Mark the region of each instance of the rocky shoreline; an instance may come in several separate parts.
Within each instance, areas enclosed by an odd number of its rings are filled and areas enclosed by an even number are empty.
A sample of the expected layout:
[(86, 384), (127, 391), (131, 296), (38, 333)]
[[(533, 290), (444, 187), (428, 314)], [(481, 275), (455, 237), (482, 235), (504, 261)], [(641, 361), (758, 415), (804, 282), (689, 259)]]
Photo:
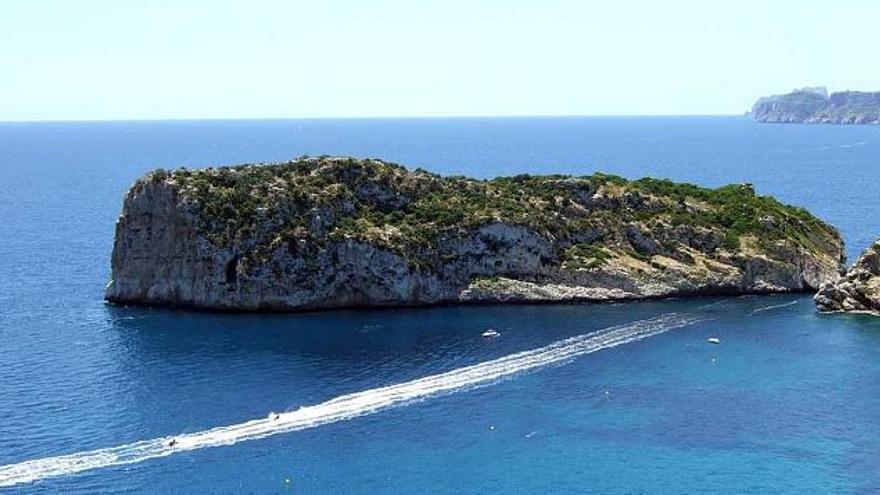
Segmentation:
[(824, 312), (849, 312), (866, 313), (880, 316), (880, 239), (871, 246), (865, 250), (853, 266), (838, 280), (825, 284), (816, 295), (814, 299), (818, 310)]
[(710, 189), (655, 179), (632, 181), (601, 174), (583, 177), (526, 175), (486, 180), (439, 176), (378, 160), (306, 156), (291, 162), (198, 170), (154, 171), (136, 182), (126, 197), (117, 225), (112, 260), (112, 277), (104, 296), (111, 302), (234, 311), (287, 311), (366, 307), (418, 306), (455, 303), (565, 302), (811, 291), (837, 278), (843, 259), (843, 244), (837, 231), (805, 211), (756, 194), (749, 184)]

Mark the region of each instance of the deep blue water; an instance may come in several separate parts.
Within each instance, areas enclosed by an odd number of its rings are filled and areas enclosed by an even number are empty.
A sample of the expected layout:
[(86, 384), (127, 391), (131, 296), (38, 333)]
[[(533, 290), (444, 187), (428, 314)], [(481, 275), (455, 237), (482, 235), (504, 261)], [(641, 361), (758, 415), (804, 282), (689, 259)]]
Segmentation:
[[(743, 118), (577, 118), (169, 122), (0, 124), (0, 465), (198, 431), (244, 421), (481, 362), (614, 325), (674, 312), (704, 315), (712, 320), (502, 380), (346, 421), (217, 448), (195, 450), (131, 465), (102, 468), (12, 487), (23, 492), (205, 492), (228, 493), (610, 492), (615, 493), (752, 492), (880, 492), (880, 320), (864, 316), (819, 316), (806, 295), (607, 304), (459, 307), (386, 311), (352, 311), (291, 315), (227, 315), (113, 307), (100, 300), (108, 275), (114, 222), (129, 184), (148, 169), (279, 160), (306, 154), (344, 154), (379, 157), (441, 173), (487, 177), (528, 172), (586, 174), (599, 170), (634, 178), (649, 175), (710, 185), (751, 181), (758, 191), (804, 207), (842, 229), (851, 258), (880, 234), (880, 127), (760, 125)], [(503, 334), (488, 342), (479, 334), (491, 325)], [(706, 345), (708, 335), (721, 336), (721, 346)]]

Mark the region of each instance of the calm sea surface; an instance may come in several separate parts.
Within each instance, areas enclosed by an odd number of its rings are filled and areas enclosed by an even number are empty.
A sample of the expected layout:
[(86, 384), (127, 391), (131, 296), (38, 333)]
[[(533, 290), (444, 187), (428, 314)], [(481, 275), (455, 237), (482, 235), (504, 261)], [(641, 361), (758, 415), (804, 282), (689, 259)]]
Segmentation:
[[(672, 313), (709, 319), (642, 340), (545, 365), (480, 387), (468, 387), (349, 420), (214, 448), (197, 449), (133, 464), (113, 465), (2, 489), (26, 492), (400, 493), (693, 492), (880, 492), (880, 318), (816, 315), (808, 295), (607, 304), (459, 307), (385, 311), (348, 311), (292, 315), (228, 315), (111, 307), (100, 299), (108, 276), (114, 224), (124, 193), (136, 178), (150, 169), (282, 160), (304, 154), (378, 157), (440, 173), (489, 177), (521, 173), (613, 173), (632, 178), (655, 176), (713, 186), (736, 182), (753, 182), (757, 191), (803, 207), (841, 228), (851, 259), (880, 234), (880, 127), (760, 125), (743, 118), (567, 118), (260, 121), (0, 124), (0, 486), (4, 465), (202, 431), (319, 404), (347, 393), (366, 391), (472, 365), (609, 327)], [(492, 325), (502, 336), (487, 342), (479, 334)], [(705, 344), (708, 335), (721, 337), (719, 347)]]

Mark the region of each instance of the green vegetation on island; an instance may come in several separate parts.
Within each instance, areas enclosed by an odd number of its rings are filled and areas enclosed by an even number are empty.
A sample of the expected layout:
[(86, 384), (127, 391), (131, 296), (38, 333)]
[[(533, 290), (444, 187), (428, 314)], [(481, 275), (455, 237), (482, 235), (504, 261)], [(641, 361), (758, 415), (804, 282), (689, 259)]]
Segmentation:
[(785, 205), (770, 197), (757, 195), (749, 184), (730, 185), (714, 189), (653, 178), (631, 180), (599, 173), (581, 178), (562, 175), (501, 177), (489, 180), (439, 176), (420, 169), (410, 171), (399, 165), (379, 160), (321, 157), (305, 157), (285, 163), (153, 172), (141, 182), (168, 182), (197, 214), (200, 229), (218, 246), (238, 245), (243, 250), (263, 255), (281, 245), (297, 246), (307, 239), (309, 247), (353, 237), (416, 259), (440, 239), (477, 226), (498, 222), (523, 226), (543, 236), (566, 240), (559, 258), (568, 261), (571, 267), (590, 268), (606, 262), (610, 251), (625, 249), (640, 258), (660, 253), (687, 261), (688, 255), (680, 249), (681, 238), (651, 239), (645, 233), (683, 229), (698, 236), (703, 232), (709, 250), (737, 250), (745, 237), (751, 238), (758, 249), (772, 251), (779, 241), (788, 241), (809, 251), (824, 251), (837, 242), (837, 231), (801, 208)]
[(485, 180), (435, 174), (379, 160), (338, 157), (303, 157), (289, 162), (175, 171), (156, 170), (136, 182), (126, 198), (117, 225), (112, 262), (113, 274), (104, 296), (113, 302), (243, 310), (293, 310), (472, 302), (619, 300), (633, 298), (782, 292), (815, 289), (836, 277), (844, 254), (838, 231), (803, 210), (757, 194), (749, 183), (711, 188), (651, 178), (632, 180), (600, 173), (579, 177), (563, 175), (497, 177)]

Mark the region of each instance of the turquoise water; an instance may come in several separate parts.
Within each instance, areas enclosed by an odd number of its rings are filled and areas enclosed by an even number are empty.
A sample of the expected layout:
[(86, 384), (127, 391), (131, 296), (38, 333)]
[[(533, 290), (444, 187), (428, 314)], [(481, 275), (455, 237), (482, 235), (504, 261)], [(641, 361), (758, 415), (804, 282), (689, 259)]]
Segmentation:
[[(322, 403), (339, 396), (398, 384), (552, 344), (566, 338), (673, 313), (707, 319), (640, 340), (449, 391), (348, 420), (219, 447), (189, 450), (133, 464), (108, 466), (2, 488), (26, 492), (259, 492), (268, 493), (557, 492), (668, 493), (697, 492), (872, 492), (880, 490), (880, 392), (880, 321), (866, 316), (817, 316), (807, 295), (590, 305), (494, 306), (285, 315), (227, 315), (113, 307), (102, 304), (101, 293), (108, 276), (113, 224), (128, 185), (149, 168), (277, 160), (308, 153), (376, 156), (446, 174), (589, 173), (598, 170), (633, 177), (660, 176), (712, 186), (730, 182), (753, 182), (757, 190), (805, 207), (841, 228), (851, 257), (880, 234), (876, 195), (880, 188), (880, 127), (762, 126), (740, 118), (517, 119), (0, 124), (0, 483), (4, 465), (202, 431)], [(486, 341), (479, 336), (489, 325), (499, 329), (501, 338)], [(704, 343), (710, 334), (722, 338), (720, 347)]]

